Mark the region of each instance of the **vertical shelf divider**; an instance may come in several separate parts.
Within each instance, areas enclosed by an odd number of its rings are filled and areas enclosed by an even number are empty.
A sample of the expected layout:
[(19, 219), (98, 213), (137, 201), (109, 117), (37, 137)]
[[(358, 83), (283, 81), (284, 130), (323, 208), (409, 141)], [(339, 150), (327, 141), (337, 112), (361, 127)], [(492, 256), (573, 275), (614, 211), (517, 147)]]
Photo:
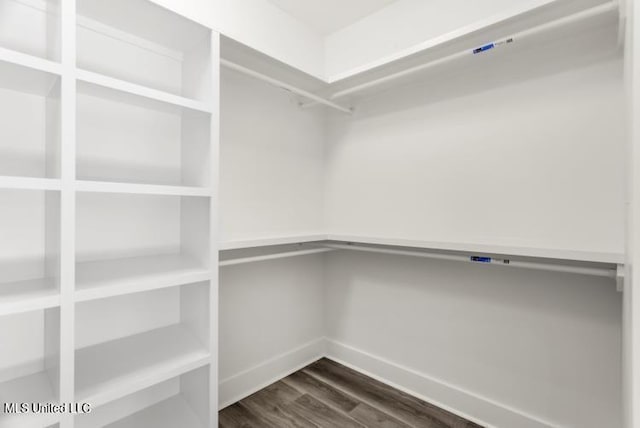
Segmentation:
[(220, 103), (220, 40), (219, 33), (211, 31), (211, 98), (210, 102), (212, 111), (210, 118), (210, 184), (211, 188), (210, 207), (210, 253), (211, 257), (210, 308), (210, 354), (211, 354), (209, 395), (210, 407), (210, 428), (218, 428), (218, 339), (219, 273), (219, 217), (218, 213), (219, 205), (219, 177), (220, 163), (219, 158), (220, 134), (219, 130), (220, 124), (219, 115)]
[[(61, 178), (60, 255), (60, 291), (61, 295), (60, 320), (60, 397), (61, 403), (73, 403), (75, 399), (74, 385), (75, 381), (74, 355), (75, 327), (75, 305), (74, 300), (75, 278), (75, 223), (76, 209), (75, 180), (76, 170), (75, 166), (76, 148), (76, 81), (75, 77), (76, 61), (76, 0), (60, 0), (61, 14), (61, 58), (62, 66), (61, 89)], [(66, 413), (60, 417), (60, 428), (74, 428), (74, 418), (72, 414)]]

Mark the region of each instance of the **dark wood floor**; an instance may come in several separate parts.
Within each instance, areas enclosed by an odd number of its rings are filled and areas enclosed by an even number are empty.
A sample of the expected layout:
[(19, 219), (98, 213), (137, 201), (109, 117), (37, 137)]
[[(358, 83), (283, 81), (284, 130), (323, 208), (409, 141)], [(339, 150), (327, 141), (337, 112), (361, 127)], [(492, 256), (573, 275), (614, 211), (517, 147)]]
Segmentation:
[(475, 428), (479, 426), (430, 404), (404, 393), (327, 359), (321, 359), (299, 371), (224, 409), (219, 414), (220, 428), (323, 428), (328, 427), (343, 428), (410, 428)]

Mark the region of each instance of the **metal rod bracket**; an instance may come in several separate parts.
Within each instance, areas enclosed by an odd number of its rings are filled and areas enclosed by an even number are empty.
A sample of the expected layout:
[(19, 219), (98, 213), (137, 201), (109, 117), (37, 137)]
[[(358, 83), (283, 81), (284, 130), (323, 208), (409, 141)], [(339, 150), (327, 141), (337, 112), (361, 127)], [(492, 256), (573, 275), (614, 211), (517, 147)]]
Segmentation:
[(616, 275), (616, 288), (618, 292), (624, 292), (625, 284), (625, 266), (621, 264), (617, 264)]

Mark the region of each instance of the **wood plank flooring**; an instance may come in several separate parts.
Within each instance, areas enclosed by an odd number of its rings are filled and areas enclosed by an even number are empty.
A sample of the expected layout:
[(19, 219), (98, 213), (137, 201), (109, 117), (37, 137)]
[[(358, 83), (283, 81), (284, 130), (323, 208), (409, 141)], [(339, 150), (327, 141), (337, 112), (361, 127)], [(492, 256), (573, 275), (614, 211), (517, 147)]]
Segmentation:
[(482, 428), (477, 424), (470, 422), (428, 403), (402, 392), (327, 359), (321, 359), (293, 374), (222, 410), (219, 414), (219, 426), (223, 428)]

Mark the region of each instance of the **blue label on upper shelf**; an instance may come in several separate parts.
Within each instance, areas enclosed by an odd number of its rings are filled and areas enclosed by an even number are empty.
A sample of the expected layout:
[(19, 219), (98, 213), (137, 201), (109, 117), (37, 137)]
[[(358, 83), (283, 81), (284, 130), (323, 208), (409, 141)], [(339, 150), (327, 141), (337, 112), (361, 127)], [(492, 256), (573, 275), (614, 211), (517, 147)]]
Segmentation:
[(480, 47), (473, 50), (473, 54), (477, 54), (494, 48), (495, 47), (494, 43), (491, 43)]
[(490, 263), (492, 262), (492, 258), (489, 257), (485, 257), (471, 256), (470, 259), (472, 262), (481, 263)]

